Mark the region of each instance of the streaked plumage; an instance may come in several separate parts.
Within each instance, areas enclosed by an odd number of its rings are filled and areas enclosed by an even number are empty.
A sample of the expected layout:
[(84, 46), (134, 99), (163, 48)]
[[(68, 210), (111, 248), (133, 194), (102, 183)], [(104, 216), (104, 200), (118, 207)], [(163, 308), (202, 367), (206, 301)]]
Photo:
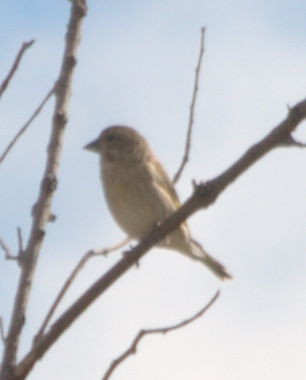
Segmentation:
[[(121, 126), (113, 126), (104, 130), (96, 140), (89, 144), (84, 148), (100, 154), (101, 175), (106, 201), (111, 212), (118, 225), (132, 238), (138, 240), (145, 236), (157, 223), (162, 221), (180, 207), (180, 203), (174, 188), (168, 176), (162, 166), (154, 155), (145, 139), (132, 128)], [(205, 252), (201, 245), (192, 239), (186, 223), (182, 223), (178, 229), (161, 242), (159, 246), (179, 251), (191, 258), (202, 262), (220, 278), (231, 278), (222, 264), (218, 262)]]

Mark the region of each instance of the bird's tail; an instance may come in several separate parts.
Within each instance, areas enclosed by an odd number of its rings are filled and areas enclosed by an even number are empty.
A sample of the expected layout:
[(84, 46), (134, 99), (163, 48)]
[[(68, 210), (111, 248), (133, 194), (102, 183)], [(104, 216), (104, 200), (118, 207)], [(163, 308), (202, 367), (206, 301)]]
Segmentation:
[(202, 247), (199, 243), (192, 239), (189, 241), (190, 253), (192, 254), (192, 258), (200, 261), (205, 265), (217, 276), (222, 280), (227, 279), (231, 279), (232, 277), (228, 272), (227, 274), (226, 268), (220, 263), (212, 257), (207, 253), (206, 253)]

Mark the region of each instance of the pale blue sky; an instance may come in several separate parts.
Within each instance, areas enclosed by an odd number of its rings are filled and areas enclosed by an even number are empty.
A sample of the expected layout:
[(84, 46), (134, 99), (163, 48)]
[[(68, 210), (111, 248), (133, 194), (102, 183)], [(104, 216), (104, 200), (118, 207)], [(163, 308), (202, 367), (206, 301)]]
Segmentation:
[[(40, 258), (23, 336), (20, 356), (27, 352), (33, 336), (62, 284), (80, 257), (89, 249), (112, 245), (124, 236), (111, 218), (104, 201), (99, 181), (98, 158), (82, 150), (83, 146), (97, 136), (104, 127), (118, 122), (136, 127), (147, 139), (171, 176), (175, 172), (182, 156), (200, 37), (200, 27), (206, 26), (205, 50), (195, 120), (191, 157), (177, 188), (182, 201), (191, 194), (191, 179), (202, 180), (212, 178), (224, 170), (252, 144), (261, 138), (286, 116), (286, 107), (306, 98), (306, 78), (306, 3), (302, 1), (229, 1), (182, 0), (178, 1), (91, 1), (83, 26), (81, 43), (78, 54), (58, 186), (52, 209), (58, 218), (56, 223), (49, 225)], [(306, 200), (306, 150), (279, 149), (263, 159), (230, 187), (211, 208), (192, 217), (189, 224), (194, 236), (213, 255), (226, 265), (234, 277), (233, 281), (222, 284), (203, 267), (172, 251), (154, 250), (143, 259), (139, 270), (133, 269), (91, 307), (36, 366), (28, 379), (100, 379), (109, 363), (125, 349), (139, 329), (163, 326), (181, 321), (199, 310), (219, 288), (222, 296), (205, 317), (183, 330), (161, 337), (149, 338), (140, 345), (137, 356), (128, 360), (113, 376), (112, 380), (131, 379), (220, 380), (305, 379), (306, 343), (305, 258)], [(37, 41), (27, 52), (14, 79), (0, 103), (0, 153), (31, 114), (57, 78), (61, 61), (70, 2), (57, 0), (52, 2), (12, 0), (0, 2), (0, 81), (5, 77), (22, 42), (33, 38)], [(0, 166), (0, 235), (13, 250), (17, 249), (16, 227), (20, 225), (26, 242), (31, 222), (30, 210), (38, 195), (39, 181), (44, 167), (53, 105), (53, 99)], [(88, 286), (120, 258), (119, 251), (106, 259), (97, 257), (85, 268), (60, 307), (58, 313), (63, 310)], [(0, 313), (7, 327), (19, 269), (0, 255)], [(306, 141), (306, 123), (298, 127), (297, 136)]]

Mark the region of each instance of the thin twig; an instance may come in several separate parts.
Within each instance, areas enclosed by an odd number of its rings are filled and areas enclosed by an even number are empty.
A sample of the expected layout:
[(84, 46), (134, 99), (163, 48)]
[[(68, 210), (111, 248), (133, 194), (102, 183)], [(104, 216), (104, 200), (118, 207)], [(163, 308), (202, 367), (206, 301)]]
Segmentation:
[(193, 93), (190, 108), (189, 120), (184, 155), (180, 166), (172, 181), (173, 184), (177, 183), (181, 175), (183, 170), (189, 159), (189, 155), (191, 143), (191, 135), (193, 126), (195, 106), (196, 102), (197, 94), (199, 87), (199, 78), (202, 61), (203, 56), (204, 52), (204, 43), (205, 29), (204, 26), (201, 30), (201, 34), (200, 51), (199, 55), (198, 62), (195, 72), (195, 79)]
[(21, 257), (23, 252), (23, 243), (21, 229), (20, 227), (17, 227), (18, 244), (19, 247), (18, 256)]
[(1, 339), (4, 345), (5, 345), (5, 335), (4, 331), (3, 320), (1, 316), (0, 319), (0, 333)]
[(108, 380), (113, 372), (127, 357), (133, 355), (131, 354), (136, 354), (137, 350), (137, 346), (139, 342), (145, 335), (154, 334), (165, 334), (169, 332), (183, 327), (189, 324), (195, 320), (201, 317), (213, 304), (217, 299), (219, 297), (220, 291), (217, 292), (207, 305), (206, 305), (198, 312), (190, 318), (184, 321), (172, 326), (161, 328), (142, 330), (140, 330), (130, 346), (125, 352), (112, 362), (107, 371), (101, 380)]
[(0, 98), (6, 89), (9, 83), (16, 71), (18, 67), (22, 57), (24, 53), (35, 41), (36, 40), (32, 40), (28, 42), (24, 42), (21, 47), (10, 70), (7, 76), (2, 83), (0, 87)]
[(102, 255), (106, 256), (107, 254), (120, 248), (127, 244), (130, 240), (130, 238), (127, 238), (122, 241), (110, 247), (97, 251), (92, 250), (86, 253), (81, 259), (74, 269), (71, 274), (66, 281), (59, 293), (51, 307), (40, 328), (34, 339), (33, 343), (35, 344), (43, 334), (48, 324), (58, 305), (62, 299), (75, 278), (81, 270), (85, 265), (89, 259), (95, 256)]
[(9, 248), (7, 246), (1, 238), (0, 239), (0, 245), (2, 249), (5, 253), (5, 259), (7, 259), (11, 256)]
[(8, 260), (17, 260), (18, 258), (18, 257), (11, 254), (9, 249), (2, 239), (0, 237), (0, 246), (4, 252), (5, 254), (5, 259)]
[(41, 103), (29, 119), (16, 135), (12, 141), (10, 142), (8, 146), (3, 153), (0, 158), (0, 165), (4, 159), (13, 146), (19, 138), (25, 131), (32, 122), (40, 112), (51, 96), (54, 92), (54, 85), (52, 88), (47, 94)]

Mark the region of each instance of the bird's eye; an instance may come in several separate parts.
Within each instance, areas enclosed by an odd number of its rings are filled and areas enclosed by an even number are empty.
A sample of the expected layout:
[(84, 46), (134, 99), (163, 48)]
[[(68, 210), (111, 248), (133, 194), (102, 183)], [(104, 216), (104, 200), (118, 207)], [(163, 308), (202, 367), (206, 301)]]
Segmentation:
[(115, 135), (113, 134), (109, 134), (106, 136), (106, 140), (109, 142), (111, 142), (115, 140)]

